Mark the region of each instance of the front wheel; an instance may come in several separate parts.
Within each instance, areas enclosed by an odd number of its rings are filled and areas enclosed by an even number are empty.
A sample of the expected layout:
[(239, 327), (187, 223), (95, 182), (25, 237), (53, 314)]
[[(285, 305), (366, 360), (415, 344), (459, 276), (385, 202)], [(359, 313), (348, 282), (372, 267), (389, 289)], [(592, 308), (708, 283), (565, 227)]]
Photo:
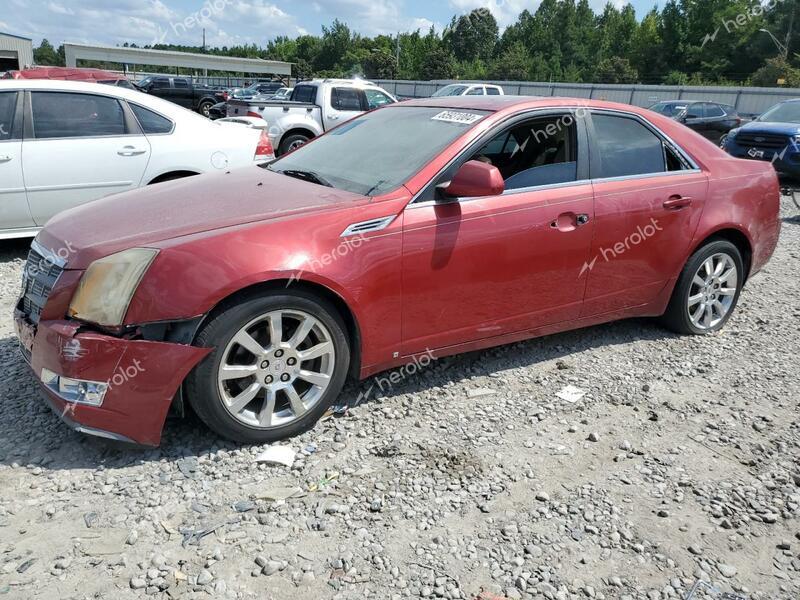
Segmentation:
[(234, 441), (248, 443), (268, 443), (297, 435), (311, 428), (335, 401), (344, 385), (350, 362), (350, 348), (341, 317), (329, 303), (306, 293), (296, 292), (279, 295), (251, 297), (226, 308), (203, 327), (197, 339), (197, 345), (215, 349), (188, 377), (186, 389), (189, 401), (197, 414), (212, 430)]
[(692, 255), (681, 273), (666, 312), (662, 318), (663, 323), (670, 329), (682, 334), (702, 335), (712, 333), (722, 329), (735, 310), (743, 285), (745, 276), (742, 256), (737, 247), (726, 240), (716, 240), (705, 245)]

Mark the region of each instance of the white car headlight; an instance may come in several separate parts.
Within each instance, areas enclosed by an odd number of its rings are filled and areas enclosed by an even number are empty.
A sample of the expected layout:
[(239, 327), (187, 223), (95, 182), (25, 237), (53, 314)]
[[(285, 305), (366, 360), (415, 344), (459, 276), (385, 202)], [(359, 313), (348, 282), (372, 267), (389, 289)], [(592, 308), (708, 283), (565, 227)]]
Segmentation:
[(106, 327), (119, 327), (122, 323), (131, 300), (144, 274), (158, 253), (157, 249), (134, 248), (94, 261), (83, 275), (70, 303), (69, 314), (72, 317)]

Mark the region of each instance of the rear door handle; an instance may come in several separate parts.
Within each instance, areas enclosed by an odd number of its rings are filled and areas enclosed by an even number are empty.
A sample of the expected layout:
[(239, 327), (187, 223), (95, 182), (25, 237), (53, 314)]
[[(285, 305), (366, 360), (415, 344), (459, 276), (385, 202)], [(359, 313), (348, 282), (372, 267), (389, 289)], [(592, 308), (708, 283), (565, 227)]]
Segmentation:
[(579, 227), (589, 222), (590, 218), (588, 214), (577, 214), (570, 212), (560, 214), (550, 225), (552, 228), (562, 232), (568, 232), (573, 231)]
[(8, 162), (12, 160), (12, 157), (8, 155), (0, 155), (0, 163), (3, 163)]
[(690, 197), (678, 195), (673, 195), (667, 200), (663, 202), (663, 208), (670, 210), (679, 210), (687, 207), (692, 204), (692, 198)]
[(148, 151), (145, 149), (139, 149), (132, 146), (125, 146), (117, 152), (118, 155), (127, 157), (140, 155), (145, 153)]

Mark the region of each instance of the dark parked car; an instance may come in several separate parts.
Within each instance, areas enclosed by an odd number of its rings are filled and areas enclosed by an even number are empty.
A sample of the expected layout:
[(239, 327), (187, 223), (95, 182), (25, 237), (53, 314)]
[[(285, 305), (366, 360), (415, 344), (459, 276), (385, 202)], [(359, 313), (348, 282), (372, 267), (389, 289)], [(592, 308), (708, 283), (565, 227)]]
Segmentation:
[(769, 109), (753, 121), (731, 131), (721, 142), (721, 147), (733, 156), (758, 160), (771, 161), (779, 175), (800, 180), (800, 100), (796, 99), (782, 102)]
[(213, 120), (223, 118), (227, 116), (227, 102), (220, 102), (210, 107), (208, 117)]
[(688, 101), (661, 101), (649, 108), (654, 111), (683, 123), (688, 127), (699, 133), (708, 139), (716, 143), (720, 142), (722, 137), (732, 129), (741, 125), (743, 120), (734, 107), (729, 105), (712, 102)]
[(195, 83), (188, 78), (165, 76), (149, 76), (137, 83), (140, 90), (152, 95), (165, 99), (200, 113), (207, 117), (212, 106), (225, 100), (223, 92), (205, 85)]
[(284, 87), (284, 83), (280, 81), (271, 81), (269, 82), (256, 82), (245, 88), (233, 88), (226, 90), (229, 98), (244, 99), (250, 99), (258, 95), (271, 96)]

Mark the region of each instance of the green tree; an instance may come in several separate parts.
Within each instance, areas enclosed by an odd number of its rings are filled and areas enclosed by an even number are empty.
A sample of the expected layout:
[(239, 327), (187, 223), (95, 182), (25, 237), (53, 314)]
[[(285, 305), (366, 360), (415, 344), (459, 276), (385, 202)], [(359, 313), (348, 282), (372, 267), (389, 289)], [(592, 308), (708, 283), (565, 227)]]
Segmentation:
[(525, 81), (530, 75), (531, 63), (531, 59), (527, 51), (521, 42), (516, 42), (503, 52), (491, 65), (489, 69), (489, 77), (493, 79), (511, 81)]
[(55, 66), (64, 66), (65, 62), (62, 57), (50, 43), (47, 39), (43, 39), (39, 46), (33, 50), (34, 61), (36, 65)]
[(365, 74), (367, 78), (382, 79), (394, 79), (397, 74), (397, 63), (396, 56), (383, 49), (375, 49), (364, 62), (363, 66)]
[(434, 49), (427, 55), (422, 64), (419, 75), (421, 79), (427, 80), (448, 79), (453, 78), (455, 71), (453, 57), (444, 47)]
[(603, 59), (597, 66), (596, 79), (597, 83), (626, 84), (635, 83), (638, 78), (638, 74), (627, 59), (615, 56), (615, 57)]
[(753, 74), (751, 81), (752, 85), (760, 87), (775, 87), (779, 86), (778, 80), (783, 80), (782, 86), (789, 87), (800, 87), (800, 70), (791, 66), (786, 60), (781, 57), (774, 57), (767, 60), (765, 64)]
[(499, 30), (496, 20), (490, 11), (486, 9), (475, 9), (467, 15), (463, 15), (457, 19), (454, 17), (447, 35), (447, 40), (456, 59), (463, 61), (478, 59), (486, 60), (492, 56), (498, 40)]

